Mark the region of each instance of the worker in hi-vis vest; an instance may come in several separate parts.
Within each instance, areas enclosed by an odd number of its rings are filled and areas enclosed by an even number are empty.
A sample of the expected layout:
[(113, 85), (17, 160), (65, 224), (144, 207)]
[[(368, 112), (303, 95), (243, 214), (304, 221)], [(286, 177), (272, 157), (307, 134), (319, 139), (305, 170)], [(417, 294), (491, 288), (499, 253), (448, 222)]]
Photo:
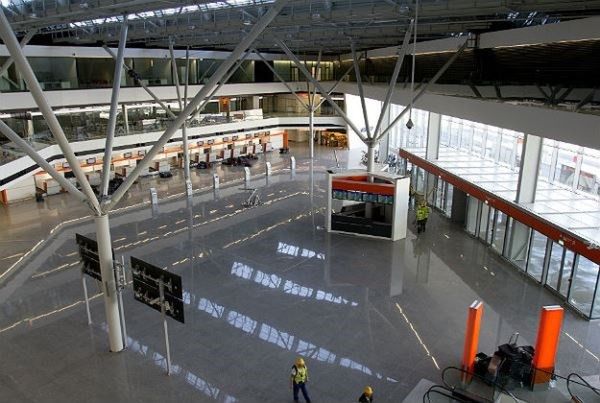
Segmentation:
[(426, 227), (426, 223), (429, 215), (429, 206), (428, 208), (427, 203), (424, 199), (419, 205), (416, 212), (417, 230), (418, 233), (424, 232)]
[(292, 366), (291, 377), (291, 386), (293, 389), (293, 398), (295, 402), (299, 402), (298, 392), (301, 391), (306, 402), (311, 402), (308, 393), (306, 389), (306, 384), (308, 381), (308, 371), (303, 358), (298, 357), (295, 362), (296, 363)]
[(361, 403), (372, 403), (373, 401), (373, 390), (370, 386), (366, 386), (364, 389), (363, 393), (359, 398), (358, 402)]

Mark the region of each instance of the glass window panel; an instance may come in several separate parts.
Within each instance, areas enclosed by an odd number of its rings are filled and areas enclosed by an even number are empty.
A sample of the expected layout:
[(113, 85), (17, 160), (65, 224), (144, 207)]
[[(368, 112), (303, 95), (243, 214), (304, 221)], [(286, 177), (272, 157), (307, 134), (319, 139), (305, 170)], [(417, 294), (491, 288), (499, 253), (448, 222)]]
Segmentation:
[(473, 129), (472, 122), (465, 121), (463, 125), (461, 125), (462, 128), (460, 138), (460, 149), (467, 152), (471, 152), (473, 140)]
[(449, 148), (450, 144), (450, 133), (451, 117), (443, 115), (441, 120), (440, 133), (440, 145), (448, 146)]
[(417, 185), (416, 189), (417, 193), (424, 194), (425, 194), (425, 179), (426, 171), (423, 169), (418, 167), (417, 170), (417, 174), (416, 181)]
[[(577, 154), (575, 150), (567, 144), (563, 143), (558, 151), (558, 157), (554, 177), (554, 181), (570, 187), (573, 185), (577, 161)], [(565, 148), (561, 147), (565, 144)]]
[(140, 76), (143, 83), (150, 86), (163, 85), (173, 85), (170, 59), (143, 58), (136, 58), (134, 61), (134, 69)]
[(572, 272), (574, 257), (575, 256), (573, 252), (569, 250), (566, 250), (562, 270), (559, 289), (560, 294), (566, 297), (567, 296), (570, 283), (570, 279)]
[(509, 234), (510, 239), (509, 243), (509, 247), (507, 252), (507, 256), (511, 262), (523, 270), (526, 270), (526, 265), (531, 233), (531, 229), (527, 226), (513, 219), (510, 227)]
[(43, 90), (56, 90), (77, 88), (77, 71), (75, 58), (57, 57), (58, 58), (36, 57), (27, 58)]
[(600, 319), (600, 284), (596, 284), (596, 286), (595, 299), (593, 304), (592, 315), (591, 317), (595, 319)]
[(569, 302), (586, 315), (590, 315), (596, 282), (598, 278), (599, 266), (593, 262), (582, 256), (579, 256), (576, 264), (575, 275), (573, 279), (569, 296)]
[(460, 139), (462, 128), (462, 120), (456, 119), (452, 119), (450, 127), (450, 146), (454, 148), (459, 148), (460, 146)]
[(600, 196), (600, 150), (596, 150), (589, 148), (584, 148), (582, 163), (578, 184), (578, 189), (582, 191), (593, 195), (597, 197)]
[(488, 216), (490, 212), (490, 208), (489, 205), (484, 203), (482, 206), (480, 221), (479, 233), (478, 235), (480, 239), (485, 241), (486, 239), (487, 230), (488, 226)]
[(517, 135), (515, 145), (515, 156), (512, 167), (514, 171), (519, 171), (520, 167), (523, 149), (524, 141), (524, 137), (521, 133), (520, 135)]
[(496, 217), (496, 223), (492, 240), (492, 246), (498, 253), (502, 254), (503, 250), (504, 242), (506, 231), (508, 217), (502, 212), (498, 211)]
[(509, 166), (514, 166), (514, 147), (515, 149), (514, 143), (517, 141), (512, 132), (505, 130), (503, 130), (501, 137), (501, 146), (499, 158), (499, 162), (505, 164)]
[(451, 216), (452, 207), (453, 199), (453, 185), (447, 183), (445, 199), (445, 205), (444, 210), (445, 214), (449, 217)]
[(468, 205), (467, 207), (466, 228), (467, 232), (471, 234), (471, 235), (475, 235), (477, 223), (477, 214), (480, 202), (476, 198), (469, 196), (467, 200)]
[(491, 244), (493, 239), (494, 224), (495, 214), (496, 210), (494, 208), (490, 207), (490, 211), (489, 212), (487, 229), (486, 233), (485, 238), (486, 243)]
[(527, 269), (527, 273), (535, 279), (540, 282), (542, 278), (547, 242), (547, 237), (541, 234), (534, 230), (532, 234), (531, 245), (528, 260)]
[(443, 207), (445, 183), (444, 181), (438, 178), (437, 181), (435, 193), (435, 207), (441, 210)]
[(552, 140), (551, 142), (544, 139), (539, 169), (539, 178), (547, 181), (551, 181), (552, 160), (554, 151), (556, 151)]
[[(76, 58), (77, 68), (77, 79), (78, 77), (79, 88), (104, 88), (112, 86), (115, 61), (111, 58), (106, 59), (102, 58)], [(122, 85), (126, 84), (125, 78), (127, 75), (122, 71)]]
[(484, 130), (480, 124), (477, 124), (474, 128), (473, 134), (472, 151), (473, 155), (481, 156), (483, 155), (484, 147), (484, 138), (485, 134)]
[(486, 146), (484, 158), (492, 160), (496, 160), (499, 151), (500, 131), (497, 127), (487, 126), (487, 134), (485, 148)]
[(558, 290), (558, 284), (560, 277), (560, 272), (562, 265), (562, 259), (564, 248), (557, 243), (553, 242), (551, 248), (551, 252), (549, 261), (548, 266), (548, 273), (546, 281), (547, 285), (556, 290)]

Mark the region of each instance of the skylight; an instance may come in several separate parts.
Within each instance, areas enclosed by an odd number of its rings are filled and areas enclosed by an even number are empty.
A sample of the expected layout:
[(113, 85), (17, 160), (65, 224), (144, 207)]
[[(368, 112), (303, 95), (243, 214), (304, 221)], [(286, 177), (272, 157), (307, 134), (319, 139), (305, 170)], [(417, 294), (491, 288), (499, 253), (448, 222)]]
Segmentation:
[[(198, 12), (206, 12), (223, 9), (247, 6), (268, 4), (274, 2), (274, 0), (224, 0), (220, 1), (212, 1), (195, 5), (167, 8), (158, 10), (133, 13), (127, 15), (127, 20), (137, 20), (151, 18), (160, 18), (175, 15), (183, 15)], [(122, 22), (123, 17), (119, 15), (107, 17), (90, 20), (86, 20), (69, 23), (69, 28), (89, 27), (112, 23), (117, 23)], [(0, 0), (4, 4), (13, 0)]]

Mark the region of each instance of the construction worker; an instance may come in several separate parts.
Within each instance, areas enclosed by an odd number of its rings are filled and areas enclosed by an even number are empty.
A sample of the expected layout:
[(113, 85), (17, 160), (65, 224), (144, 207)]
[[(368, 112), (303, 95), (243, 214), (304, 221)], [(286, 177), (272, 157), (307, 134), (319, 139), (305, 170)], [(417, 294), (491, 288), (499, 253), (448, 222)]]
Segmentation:
[(370, 386), (366, 386), (364, 389), (363, 393), (359, 398), (358, 402), (361, 403), (372, 403), (373, 401), (373, 390)]
[(304, 398), (307, 403), (311, 402), (306, 389), (306, 384), (308, 381), (308, 371), (303, 358), (300, 357), (296, 359), (295, 363), (292, 367), (291, 376), (291, 386), (293, 389), (293, 398), (295, 402), (299, 401), (298, 393), (301, 389)]
[(424, 232), (426, 227), (426, 223), (429, 215), (429, 208), (427, 204), (426, 200), (422, 200), (419, 204), (419, 205), (416, 212), (417, 230), (418, 233)]

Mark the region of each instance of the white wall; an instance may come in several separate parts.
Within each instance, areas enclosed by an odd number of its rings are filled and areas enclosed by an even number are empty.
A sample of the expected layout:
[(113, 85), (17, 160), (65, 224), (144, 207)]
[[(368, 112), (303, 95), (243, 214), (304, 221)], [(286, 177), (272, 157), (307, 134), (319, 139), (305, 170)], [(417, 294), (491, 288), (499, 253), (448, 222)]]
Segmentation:
[[(367, 130), (361, 103), (360, 97), (346, 94), (345, 99), (346, 114), (352, 120), (354, 124), (361, 132), (365, 138), (367, 135)], [(382, 101), (371, 99), (366, 99), (365, 102), (367, 110), (367, 116), (370, 132), (374, 131), (382, 106)], [(367, 147), (358, 135), (347, 125), (348, 141), (348, 147), (351, 149), (366, 149)]]
[(18, 201), (34, 197), (36, 191), (35, 184), (33, 176), (29, 176), (17, 181), (11, 183), (11, 187), (6, 189), (8, 204)]

